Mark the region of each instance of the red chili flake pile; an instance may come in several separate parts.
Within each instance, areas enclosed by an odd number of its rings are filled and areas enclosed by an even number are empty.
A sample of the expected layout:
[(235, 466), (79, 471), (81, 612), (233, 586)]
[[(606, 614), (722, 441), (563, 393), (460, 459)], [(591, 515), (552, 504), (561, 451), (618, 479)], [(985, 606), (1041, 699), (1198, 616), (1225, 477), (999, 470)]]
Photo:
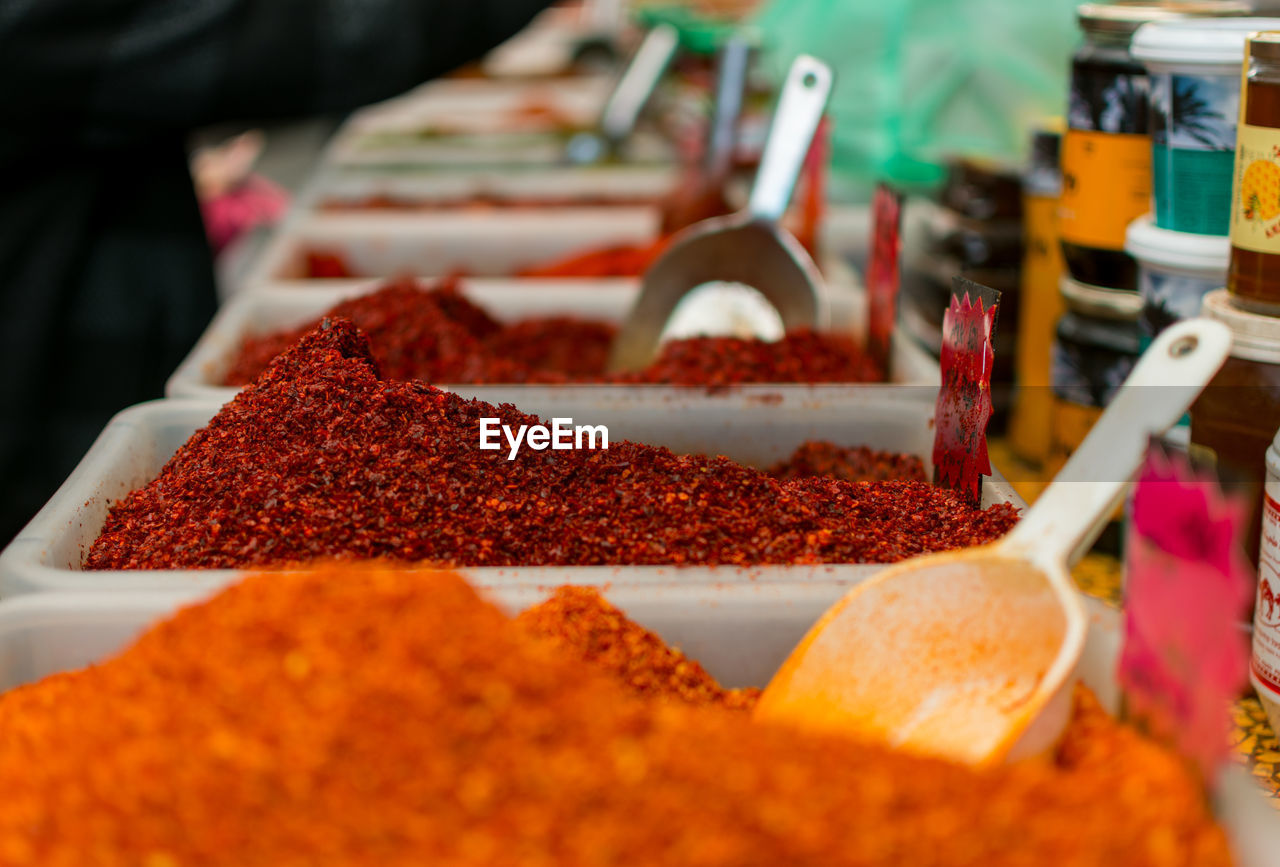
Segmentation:
[(229, 568), (293, 563), (325, 557), (378, 558), (473, 566), (673, 564), (771, 564), (893, 562), (921, 553), (990, 542), (1016, 523), (1015, 510), (1006, 504), (976, 511), (951, 493), (922, 482), (851, 483), (832, 479), (774, 480), (763, 472), (720, 458), (675, 455), (663, 447), (612, 441), (608, 449), (534, 450), (525, 447), (510, 461), (507, 449), (479, 449), (480, 418), (492, 417), (513, 430), (542, 423), (536, 416), (445, 393), (423, 383), (380, 380), (366, 340), (349, 322), (333, 319), (282, 355), (174, 455), (155, 480), (114, 505), (85, 562), (88, 569)]
[(748, 383), (819, 383), (884, 381), (883, 374), (855, 340), (850, 338), (798, 328), (777, 341), (724, 337), (697, 337), (667, 342), (660, 347), (659, 355), (649, 367), (627, 378), (636, 382), (690, 385), (723, 386)]
[(797, 330), (777, 342), (725, 337), (690, 338), (665, 343), (651, 366), (642, 371), (611, 378), (605, 375), (609, 350), (618, 329), (610, 323), (563, 316), (536, 317), (503, 326), (462, 294), (453, 278), (428, 287), (406, 278), (390, 282), (375, 292), (341, 302), (321, 316), (297, 328), (246, 338), (222, 382), (239, 387), (252, 381), (277, 356), (329, 317), (349, 319), (369, 336), (373, 353), (387, 378), (456, 384), (503, 383), (550, 384), (604, 382), (718, 386), (756, 382), (872, 382), (884, 378), (858, 344), (849, 338)]
[(660, 636), (629, 619), (624, 613), (606, 600), (595, 587), (563, 586), (552, 597), (520, 614), (516, 621), (532, 634), (549, 641), (568, 654), (608, 674), (637, 694), (657, 698), (670, 698), (694, 705), (707, 706), (712, 705), (739, 710), (752, 710), (760, 695), (760, 689), (724, 689), (696, 661), (689, 659), (679, 650), (666, 644)]
[(304, 277), (310, 279), (336, 279), (351, 278), (357, 276), (343, 255), (333, 251), (316, 248), (308, 248), (303, 252), (304, 270)]
[(530, 278), (559, 277), (604, 278), (638, 276), (643, 274), (665, 249), (667, 242), (666, 237), (653, 242), (638, 244), (621, 244), (597, 248), (573, 254), (553, 261), (531, 265), (519, 270), (515, 276)]
[(456, 279), (444, 280), (428, 290), (410, 277), (390, 282), (375, 292), (338, 303), (325, 314), (299, 327), (246, 339), (224, 380), (229, 386), (250, 383), (276, 357), (316, 328), (325, 317), (348, 319), (369, 336), (372, 353), (384, 375), (390, 379), (456, 383), (481, 382), (565, 382), (574, 378), (598, 376), (605, 366), (616, 328), (610, 324), (567, 317), (544, 317), (503, 326), (459, 291)]
[(810, 441), (801, 445), (790, 458), (771, 467), (766, 472), (778, 479), (792, 479), (816, 477), (830, 477), (855, 482), (886, 481), (927, 481), (923, 463), (916, 455), (876, 450), (861, 446), (846, 447), (823, 441)]
[(1171, 867), (1228, 867), (1231, 855), (1198, 787), (1178, 760), (1086, 705), (1089, 741), (1071, 763), (1031, 761), (986, 771), (897, 753), (884, 747), (756, 723), (746, 714), (644, 698), (517, 626), (456, 576), (329, 567), (319, 572), (252, 577), (148, 630), (120, 655), (94, 667), (13, 690), (0, 698), (0, 858), (5, 864), (290, 867), (294, 865), (655, 865), (841, 867), (1024, 865)]

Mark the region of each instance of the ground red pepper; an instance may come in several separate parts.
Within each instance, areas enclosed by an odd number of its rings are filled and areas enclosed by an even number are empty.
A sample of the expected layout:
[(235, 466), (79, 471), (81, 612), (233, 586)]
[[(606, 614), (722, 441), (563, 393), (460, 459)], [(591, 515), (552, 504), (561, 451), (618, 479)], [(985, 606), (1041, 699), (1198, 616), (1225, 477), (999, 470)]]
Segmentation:
[[(428, 289), (409, 277), (391, 281), (376, 292), (340, 302), (324, 315), (349, 320), (365, 332), (383, 375), (391, 379), (451, 383), (487, 382), (560, 383), (576, 378), (598, 376), (605, 366), (616, 328), (610, 324), (567, 317), (546, 317), (502, 325), (460, 292), (455, 278), (443, 280)], [(224, 380), (227, 385), (242, 385), (252, 381), (278, 355), (315, 329), (325, 317), (318, 317), (302, 326), (246, 339)]]
[(315, 248), (309, 248), (303, 251), (304, 277), (311, 279), (334, 279), (351, 278), (357, 276), (349, 265), (345, 257), (339, 253), (327, 250)]
[(657, 634), (636, 623), (605, 599), (595, 587), (563, 586), (548, 599), (518, 615), (517, 622), (532, 634), (552, 643), (562, 651), (607, 674), (636, 694), (652, 698), (672, 699), (695, 706), (717, 706), (738, 710), (751, 710), (759, 699), (759, 688), (727, 689), (720, 686), (697, 661), (690, 659), (677, 649), (667, 645)]
[[(389, 282), (379, 290), (336, 304), (324, 316), (349, 319), (369, 335), (373, 353), (387, 377), (447, 384), (514, 383), (547, 384), (606, 382), (717, 386), (756, 382), (866, 382), (882, 380), (881, 373), (853, 339), (798, 330), (775, 342), (727, 337), (682, 339), (664, 344), (653, 364), (639, 372), (610, 378), (604, 373), (616, 327), (610, 323), (563, 316), (531, 318), (503, 326), (459, 291), (456, 280), (449, 279), (428, 287), (406, 278)], [(317, 326), (322, 316), (299, 327), (245, 339), (223, 380), (225, 385), (242, 385), (251, 381), (279, 354)]]
[(1008, 530), (1017, 519), (1012, 506), (971, 509), (950, 492), (919, 482), (852, 483), (830, 479), (777, 480), (723, 458), (676, 455), (664, 448), (614, 441), (608, 450), (520, 451), (516, 458), (478, 448), (480, 417), (495, 417), (514, 428), (541, 423), (535, 416), (446, 393), (421, 383), (380, 381), (365, 338), (348, 321), (332, 320), (282, 355), (179, 450), (156, 479), (114, 505), (85, 562), (88, 569), (239, 567), (291, 563), (320, 557), (391, 558), (455, 565), (753, 564), (891, 562), (925, 552), (989, 542)]
[(831, 477), (855, 482), (874, 481), (927, 481), (923, 463), (917, 456), (901, 453), (875, 450), (863, 446), (847, 447), (823, 441), (810, 441), (801, 445), (790, 458), (769, 468), (767, 472), (776, 478), (787, 479), (818, 477)]
[(1059, 761), (1029, 762), (984, 772), (847, 740), (754, 723), (746, 714), (647, 699), (515, 625), (454, 575), (329, 568), (317, 573), (255, 576), (151, 629), (114, 660), (6, 693), (0, 700), (0, 858), (5, 864), (122, 867), (291, 867), (305, 865), (700, 865), (704, 867), (886, 867), (910, 863), (940, 867), (1125, 864), (1140, 867), (1227, 867), (1231, 856), (1195, 782), (1176, 759), (1083, 703), (1071, 728), (1085, 732)]
[(666, 342), (660, 349), (658, 356), (651, 365), (634, 375), (618, 378), (623, 381), (688, 385), (725, 386), (750, 383), (807, 383), (878, 382), (884, 379), (883, 374), (855, 340), (847, 337), (798, 329), (775, 341), (726, 337), (697, 337)]
[(476, 194), (452, 199), (442, 198), (425, 199), (390, 193), (379, 193), (357, 198), (327, 198), (319, 204), (320, 209), (327, 211), (398, 210), (430, 211), (435, 210), (464, 210), (475, 211), (498, 210), (542, 210), (550, 208), (615, 207), (645, 207), (655, 204), (656, 196), (638, 196), (568, 193), (563, 196), (531, 196), (490, 194)]
[(643, 274), (666, 247), (667, 239), (663, 238), (653, 242), (606, 246), (572, 254), (549, 262), (533, 264), (517, 270), (516, 277), (594, 277), (598, 278), (638, 276)]

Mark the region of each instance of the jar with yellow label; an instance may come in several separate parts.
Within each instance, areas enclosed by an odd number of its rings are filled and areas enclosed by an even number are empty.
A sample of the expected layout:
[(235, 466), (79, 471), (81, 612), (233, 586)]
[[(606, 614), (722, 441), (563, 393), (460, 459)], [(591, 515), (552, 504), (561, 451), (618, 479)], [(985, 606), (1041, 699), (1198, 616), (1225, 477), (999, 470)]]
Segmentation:
[(1260, 313), (1280, 315), (1280, 30), (1254, 34), (1249, 40), (1234, 169), (1230, 229), (1231, 253), (1227, 287), (1238, 304)]
[(1247, 6), (1229, 2), (1204, 3), (1166, 3), (1084, 4), (1076, 12), (1086, 41), (1073, 57), (1067, 127), (1062, 144), (1062, 192), (1059, 207), (1059, 232), (1065, 261), (1071, 277), (1090, 286), (1137, 290), (1137, 265), (1124, 249), (1127, 224), (1150, 210), (1152, 194), (1152, 146), (1149, 131), (1149, 78), (1145, 67), (1130, 54), (1133, 33), (1145, 22), (1189, 16), (1241, 15)]

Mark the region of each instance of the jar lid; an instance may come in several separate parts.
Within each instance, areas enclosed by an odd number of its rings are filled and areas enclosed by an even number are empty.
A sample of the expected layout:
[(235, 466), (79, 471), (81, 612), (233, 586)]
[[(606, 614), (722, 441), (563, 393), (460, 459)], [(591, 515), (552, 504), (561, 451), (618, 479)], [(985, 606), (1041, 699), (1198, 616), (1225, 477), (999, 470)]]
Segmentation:
[(1077, 313), (1102, 319), (1118, 321), (1128, 321), (1137, 320), (1143, 307), (1143, 300), (1137, 292), (1130, 290), (1101, 287), (1094, 286), (1080, 282), (1064, 275), (1060, 278), (1059, 285), (1061, 295), (1068, 308)]
[(1252, 34), (1250, 38), (1250, 56), (1256, 58), (1269, 61), (1280, 61), (1280, 30), (1270, 30)]
[(1151, 21), (1189, 17), (1215, 17), (1244, 15), (1250, 11), (1250, 6), (1243, 2), (1214, 2), (1207, 0), (1200, 2), (1170, 2), (1163, 0), (1136, 0), (1132, 2), (1110, 3), (1087, 3), (1077, 7), (1077, 17), (1080, 28), (1087, 33), (1118, 35), (1130, 35), (1144, 24)]
[(1131, 53), (1136, 59), (1149, 63), (1153, 62), (1186, 65), (1240, 65), (1245, 57), (1245, 41), (1251, 32), (1280, 30), (1280, 18), (1229, 17), (1218, 20), (1159, 20), (1144, 24), (1136, 31), (1131, 44)]
[(1218, 289), (1205, 295), (1202, 304), (1202, 315), (1226, 324), (1232, 331), (1232, 343), (1231, 356), (1267, 363), (1280, 364), (1280, 318), (1253, 313), (1239, 308), (1231, 300), (1229, 292), (1225, 289)]
[(1126, 233), (1125, 251), (1143, 262), (1149, 262), (1157, 266), (1215, 273), (1224, 277), (1229, 264), (1230, 254), (1230, 240), (1228, 236), (1205, 235), (1174, 231), (1157, 227), (1149, 213), (1130, 223)]

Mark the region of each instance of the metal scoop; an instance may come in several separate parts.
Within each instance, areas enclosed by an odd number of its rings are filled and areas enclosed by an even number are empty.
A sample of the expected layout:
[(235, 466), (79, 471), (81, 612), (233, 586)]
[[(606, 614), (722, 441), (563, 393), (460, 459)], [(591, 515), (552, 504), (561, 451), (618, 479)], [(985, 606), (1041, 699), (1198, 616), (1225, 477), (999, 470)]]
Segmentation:
[(736, 35), (729, 38), (721, 48), (717, 75), (714, 104), (702, 165), (683, 175), (674, 189), (661, 203), (663, 235), (669, 234), (706, 219), (726, 214), (732, 210), (725, 202), (724, 188), (732, 171), (738, 136), (738, 123), (743, 104), (753, 45), (745, 36)]
[(756, 289), (778, 310), (785, 328), (822, 327), (825, 313), (820, 303), (821, 276), (809, 255), (794, 237), (779, 226), (831, 92), (833, 77), (830, 67), (815, 58), (802, 55), (794, 61), (784, 85), (746, 211), (702, 221), (676, 234), (669, 248), (645, 273), (641, 292), (612, 347), (609, 368), (614, 372), (640, 369), (651, 361), (665, 324), (680, 300), (691, 290), (710, 282), (742, 283)]
[(1039, 754), (1053, 747), (1068, 721), (1077, 666), (1087, 632), (1087, 618), (1068, 572), (1068, 559), (1090, 544), (1125, 492), (1128, 478), (1140, 467), (1150, 436), (1176, 423), (1228, 356), (1231, 332), (1219, 323), (1199, 318), (1169, 327), (1148, 349), (1087, 438), (1029, 512), (1004, 539), (983, 548), (925, 556), (892, 566), (849, 592), (817, 622), (768, 684), (755, 716), (820, 729), (837, 729), (913, 751), (980, 765)]
[(576, 133), (566, 145), (565, 160), (572, 164), (588, 164), (597, 163), (617, 154), (625, 140), (631, 135), (642, 112), (674, 56), (679, 43), (679, 34), (675, 27), (660, 23), (648, 32), (606, 102), (595, 131)]

